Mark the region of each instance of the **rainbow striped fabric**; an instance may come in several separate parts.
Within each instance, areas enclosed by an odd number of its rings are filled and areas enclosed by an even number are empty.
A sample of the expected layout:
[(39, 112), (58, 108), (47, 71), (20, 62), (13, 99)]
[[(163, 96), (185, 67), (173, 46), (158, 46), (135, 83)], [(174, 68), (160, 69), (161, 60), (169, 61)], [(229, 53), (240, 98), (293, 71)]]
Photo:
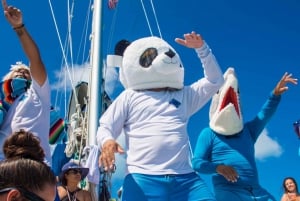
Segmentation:
[[(25, 79), (19, 78), (13, 78), (15, 79), (10, 79), (0, 82), (0, 125), (1, 125), (6, 114), (14, 100), (24, 93), (30, 86), (31, 82)], [(50, 114), (50, 124), (49, 139), (49, 143), (51, 144), (55, 144), (61, 134), (64, 130), (65, 126), (65, 122), (64, 121), (59, 115), (58, 111), (57, 111), (52, 108), (51, 107)]]

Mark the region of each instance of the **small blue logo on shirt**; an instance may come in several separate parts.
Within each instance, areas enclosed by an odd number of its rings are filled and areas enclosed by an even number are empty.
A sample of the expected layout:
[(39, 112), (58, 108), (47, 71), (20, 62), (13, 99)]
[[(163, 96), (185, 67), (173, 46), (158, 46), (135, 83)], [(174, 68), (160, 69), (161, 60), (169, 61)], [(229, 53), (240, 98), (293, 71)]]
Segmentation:
[(169, 104), (171, 104), (175, 106), (177, 109), (181, 104), (181, 103), (175, 99), (173, 99), (169, 101)]

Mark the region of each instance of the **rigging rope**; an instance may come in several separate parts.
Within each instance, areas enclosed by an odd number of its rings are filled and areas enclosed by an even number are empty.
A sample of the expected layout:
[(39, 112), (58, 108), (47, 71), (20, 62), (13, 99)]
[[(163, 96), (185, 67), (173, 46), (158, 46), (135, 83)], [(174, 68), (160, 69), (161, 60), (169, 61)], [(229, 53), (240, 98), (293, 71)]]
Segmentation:
[[(67, 1), (67, 9), (68, 7), (67, 11), (68, 13), (67, 17), (68, 16), (67, 20), (68, 24), (67, 29), (68, 27), (67, 37), (68, 35), (68, 39), (67, 41), (69, 42), (70, 56), (72, 70), (74, 66), (73, 65), (73, 47), (71, 31), (72, 31), (72, 22), (74, 6), (74, 0), (73, 1), (72, 5), (70, 10), (70, 4), (69, 2), (71, 1)], [(74, 71), (72, 71), (72, 76), (73, 80), (75, 76), (74, 75)]]
[(144, 16), (145, 15), (148, 26), (151, 36), (153, 36), (153, 34), (149, 21), (147, 13), (145, 9), (145, 7), (143, 1), (144, 0), (141, 0), (142, 7), (144, 12)]
[[(74, 104), (75, 109), (67, 108), (67, 100), (66, 96), (67, 88), (67, 79), (64, 79), (65, 99), (65, 117), (69, 116), (68, 117), (71, 122), (68, 122), (68, 140), (65, 151), (66, 155), (70, 158), (74, 153), (76, 158), (80, 161), (83, 148), (86, 146), (87, 136), (87, 111), (82, 111), (75, 86), (74, 77), (75, 79), (74, 68), (73, 53), (72, 32), (73, 14), (75, 6), (75, 1), (73, 0), (72, 1), (71, 5), (69, 0), (67, 2), (67, 20), (68, 24), (66, 38), (65, 43), (63, 48), (61, 37), (56, 20), (51, 0), (49, 0), (49, 5), (54, 23), (60, 46), (62, 53), (63, 60), (61, 66), (65, 65), (65, 68), (60, 69), (66, 72), (62, 74), (66, 76), (64, 77), (69, 79), (70, 83), (73, 93), (72, 93)], [(89, 15), (91, 12), (91, 0), (90, 0), (86, 19), (84, 29), (81, 29), (86, 32), (81, 35), (86, 37), (88, 32), (87, 20), (89, 22)], [(85, 39), (83, 49), (85, 50), (87, 41)], [(68, 54), (71, 61), (69, 67), (69, 63), (67, 60)], [(80, 41), (80, 47), (82, 47), (83, 40)], [(80, 77), (84, 76), (81, 72)], [(61, 76), (59, 82), (61, 82), (62, 77)], [(85, 106), (87, 103), (85, 99)], [(80, 50), (77, 54), (79, 55)], [(73, 114), (70, 113), (74, 112)]]
[[(54, 14), (52, 5), (51, 0), (48, 0), (50, 8), (54, 23), (55, 27), (59, 42), (63, 57), (66, 67), (68, 75), (69, 75), (70, 80), (72, 80), (71, 78), (71, 74), (69, 68), (68, 62), (67, 61), (67, 57), (64, 50), (62, 43), (61, 36), (60, 38), (60, 34), (57, 24), (56, 19)], [(75, 92), (75, 88), (73, 83), (71, 81), (71, 87), (74, 92)]]
[[(160, 28), (157, 17), (154, 5), (152, 1), (153, 0), (150, 0), (151, 6), (155, 20), (157, 28), (158, 29), (160, 38), (162, 38), (162, 36)], [(153, 33), (149, 20), (145, 7), (143, 0), (141, 0), (141, 3), (143, 10), (147, 23), (151, 36), (153, 36)]]
[(153, 0), (150, 0), (151, 4), (151, 5), (155, 19), (157, 27), (159, 32), (160, 38), (162, 38), (162, 36), (159, 24), (158, 22), (156, 13), (153, 2), (151, 1)]

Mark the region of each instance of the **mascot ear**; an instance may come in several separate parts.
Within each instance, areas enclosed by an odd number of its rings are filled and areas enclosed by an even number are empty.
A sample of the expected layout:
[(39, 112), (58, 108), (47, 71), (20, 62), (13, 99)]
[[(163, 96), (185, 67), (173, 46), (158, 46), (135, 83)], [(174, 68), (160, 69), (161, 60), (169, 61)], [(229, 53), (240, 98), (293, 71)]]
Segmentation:
[(115, 55), (123, 56), (125, 50), (130, 44), (130, 42), (128, 40), (124, 39), (122, 40), (121, 40), (116, 44), (115, 49)]
[(123, 55), (125, 50), (130, 44), (129, 40), (123, 39), (116, 44), (114, 52), (116, 54), (112, 55), (107, 55), (107, 67), (122, 67), (122, 63)]

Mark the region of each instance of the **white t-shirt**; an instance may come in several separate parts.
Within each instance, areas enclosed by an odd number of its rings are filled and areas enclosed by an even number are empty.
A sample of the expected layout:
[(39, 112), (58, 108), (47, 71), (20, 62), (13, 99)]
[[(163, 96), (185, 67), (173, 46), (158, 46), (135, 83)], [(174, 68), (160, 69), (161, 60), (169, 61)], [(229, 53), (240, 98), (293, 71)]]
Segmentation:
[(46, 162), (50, 165), (52, 160), (51, 159), (51, 155), (50, 148), (48, 140), (49, 139), (50, 121), (50, 109), (51, 105), (50, 100), (50, 87), (48, 77), (42, 87), (33, 79), (29, 89), (23, 94), (18, 97), (13, 103), (10, 107), (5, 117), (0, 129), (0, 144), (1, 148), (0, 153), (0, 160), (4, 159), (4, 154), (2, 149), (5, 138), (15, 131), (19, 131), (21, 129), (32, 132), (40, 138), (41, 145), (45, 152), (46, 158)]
[(197, 50), (198, 55), (201, 59), (203, 65), (205, 77), (201, 79), (189, 86), (186, 86), (182, 89), (177, 91), (164, 91), (158, 92), (146, 90), (142, 91), (136, 91), (128, 89), (120, 94), (107, 109), (100, 119), (100, 125), (97, 132), (97, 141), (100, 149), (107, 140), (112, 139), (117, 139), (124, 129), (127, 159), (126, 164), (128, 173), (137, 173), (153, 175), (174, 174), (184, 174), (193, 172), (190, 161), (190, 153), (189, 138), (187, 132), (187, 125), (189, 118), (209, 101), (212, 96), (216, 93), (224, 81), (222, 73), (214, 57), (207, 46)]

